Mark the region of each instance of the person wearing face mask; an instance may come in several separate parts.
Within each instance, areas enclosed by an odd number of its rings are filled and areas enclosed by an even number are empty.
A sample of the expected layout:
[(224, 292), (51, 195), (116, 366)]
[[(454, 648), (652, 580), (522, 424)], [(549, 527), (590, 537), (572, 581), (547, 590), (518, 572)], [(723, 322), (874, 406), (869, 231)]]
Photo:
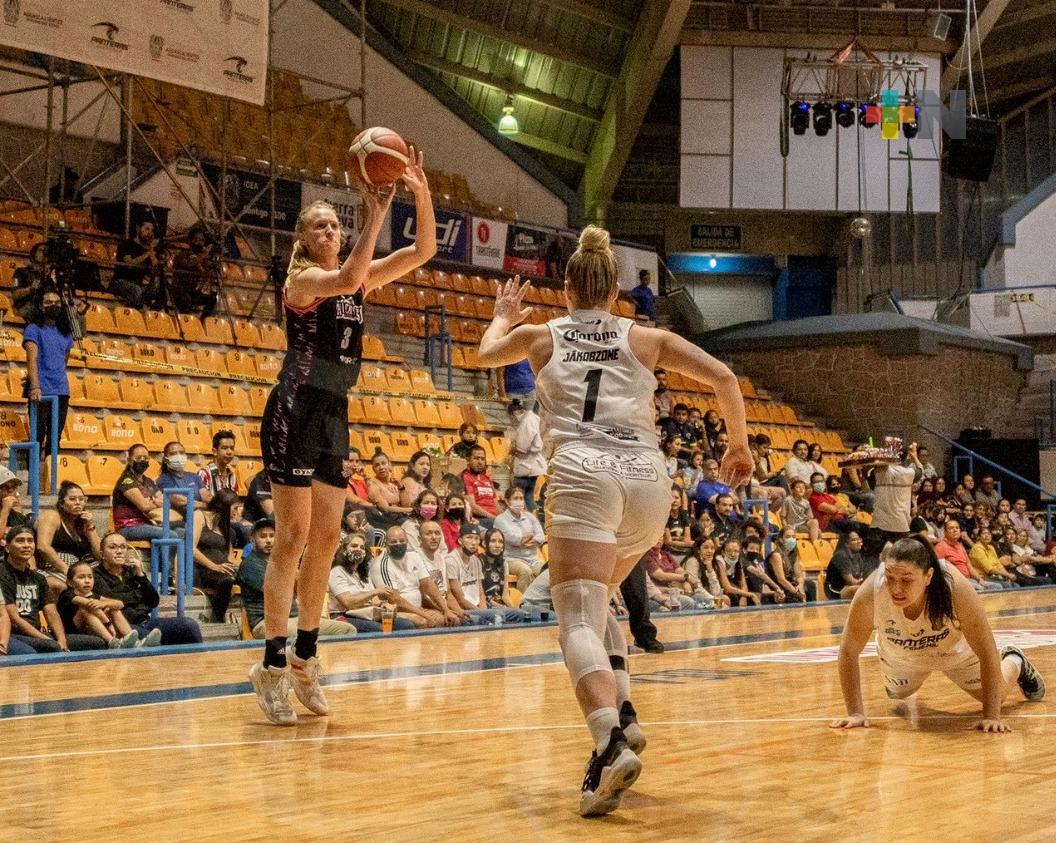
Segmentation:
[(464, 497), (458, 494), (451, 494), (445, 499), (444, 513), (441, 523), (442, 533), (447, 551), (453, 551), (458, 547), (460, 530), (464, 524), (471, 523), (471, 519), (468, 515)]
[[(115, 484), (112, 494), (112, 513), (115, 529), (129, 541), (153, 540), (162, 536), (162, 494), (153, 480), (145, 474), (150, 465), (149, 453), (144, 445), (137, 443), (129, 448), (125, 467)], [(180, 526), (169, 528), (177, 537), (182, 538), (184, 529)], [(174, 522), (180, 520), (180, 513), (174, 509), (171, 515)]]
[[(369, 575), (370, 556), (362, 536), (352, 534), (339, 546), (328, 580), (328, 609), (331, 619), (342, 621), (351, 625), (360, 633), (382, 633), (382, 625), (378, 619), (383, 605), (395, 606), (397, 598), (396, 592), (390, 587), (374, 588)], [(416, 628), (415, 624), (405, 618), (395, 617), (393, 624), (393, 630), (407, 630)]]
[(505, 491), (506, 509), (495, 519), (494, 528), (501, 532), (505, 540), (505, 556), (510, 573), (517, 577), (517, 587), (523, 594), (536, 576), (540, 573), (545, 564), (539, 552), (546, 540), (544, 531), (537, 517), (527, 510), (525, 494), (518, 486), (511, 486)]
[(485, 599), (489, 608), (504, 610), (504, 622), (519, 622), (527, 619), (525, 613), (512, 606), (507, 583), (509, 571), (504, 554), (505, 544), (502, 532), (494, 528), (485, 533), (480, 551)]
[(37, 439), (41, 446), (41, 461), (50, 451), (53, 437), (58, 441), (65, 426), (68, 411), (70, 391), (67, 370), (68, 357), (73, 345), (72, 327), (63, 309), (58, 292), (50, 289), (43, 292), (40, 308), (35, 320), (27, 325), (23, 335), (23, 343), (26, 353), (26, 397), (31, 405), (40, 402), (44, 395), (58, 396), (58, 428), (51, 432), (51, 405), (40, 405), (38, 411)]
[[(264, 610), (264, 584), (266, 572), (275, 542), (275, 523), (269, 519), (261, 519), (252, 524), (252, 549), (237, 570), (236, 581), (241, 587), (243, 608), (254, 638), (260, 640), (265, 639)], [(344, 619), (320, 619), (319, 633), (321, 637), (347, 636), (354, 635), (358, 629)], [(292, 638), (296, 633), (299, 611), (295, 599), (291, 606), (288, 633)], [(226, 490), (219, 495), (227, 496)]]
[[(192, 520), (194, 546), (198, 543), (204, 523), (204, 512), (214, 495), (191, 464), (191, 470), (186, 470), (189, 461), (184, 447), (179, 441), (171, 441), (164, 446), (160, 473), (156, 485), (159, 491), (169, 488), (193, 488), (195, 492)], [(170, 498), (173, 509), (179, 513), (186, 524), (188, 520), (186, 496), (173, 494)]]
[(729, 598), (731, 605), (744, 606), (761, 604), (761, 595), (753, 591), (749, 587), (745, 570), (741, 557), (741, 543), (737, 538), (727, 537), (722, 544), (722, 555), (716, 558), (715, 569), (722, 590)]
[(799, 558), (797, 541), (794, 528), (785, 528), (781, 532), (767, 559), (767, 569), (771, 577), (785, 593), (786, 601), (811, 602), (817, 600), (817, 582), (813, 580), (808, 581)]
[(439, 498), (431, 489), (425, 488), (418, 495), (411, 507), (411, 516), (402, 522), (401, 526), (407, 537), (408, 548), (418, 553), (421, 548), (420, 528), (425, 521), (437, 521), (439, 510)]
[(821, 531), (832, 531), (845, 533), (853, 530), (859, 532), (865, 529), (865, 525), (856, 520), (857, 509), (850, 505), (844, 506), (840, 504), (834, 496), (827, 491), (826, 478), (820, 472), (816, 472), (811, 475), (811, 487), (812, 491), (809, 499), (811, 510), (818, 524)]
[(459, 440), (448, 451), (448, 455), (457, 457), (468, 461), (473, 448), (477, 445), (478, 432), (475, 426), (471, 423), (466, 422), (461, 425), (459, 429)]
[(408, 549), (406, 532), (399, 526), (387, 529), (385, 551), (370, 563), (370, 579), (375, 588), (392, 588), (398, 615), (404, 617), (420, 628), (434, 628), (447, 625), (455, 626), (458, 621), (448, 615), (446, 599), (440, 595), (430, 571), (418, 553)]

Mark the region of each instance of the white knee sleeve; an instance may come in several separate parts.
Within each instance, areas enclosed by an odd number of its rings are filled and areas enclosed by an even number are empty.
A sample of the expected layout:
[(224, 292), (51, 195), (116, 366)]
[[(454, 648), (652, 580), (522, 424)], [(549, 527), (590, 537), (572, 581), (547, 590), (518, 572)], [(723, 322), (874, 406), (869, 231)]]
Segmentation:
[(625, 637), (617, 619), (611, 612), (606, 612), (606, 625), (603, 642), (607, 655), (611, 657), (619, 657), (626, 663), (628, 652), (628, 646)]
[(608, 589), (605, 584), (591, 580), (578, 579), (558, 584), (551, 588), (551, 596), (559, 626), (559, 639), (565, 662), (574, 686), (587, 674), (598, 671), (612, 671), (603, 641), (608, 613)]

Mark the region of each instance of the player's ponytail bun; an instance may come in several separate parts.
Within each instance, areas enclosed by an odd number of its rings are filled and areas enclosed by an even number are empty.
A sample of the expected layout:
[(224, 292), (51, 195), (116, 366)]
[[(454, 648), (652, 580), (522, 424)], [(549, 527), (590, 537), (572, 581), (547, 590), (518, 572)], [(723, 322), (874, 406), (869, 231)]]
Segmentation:
[(581, 309), (597, 308), (608, 304), (618, 283), (618, 267), (615, 256), (610, 247), (610, 236), (606, 230), (589, 224), (581, 233), (578, 248), (570, 258), (566, 267), (566, 279), (569, 295), (574, 306)]
[(955, 620), (953, 604), (952, 586), (931, 545), (927, 540), (917, 536), (912, 536), (896, 541), (885, 550), (885, 561), (897, 562), (914, 565), (924, 571), (932, 570), (931, 579), (926, 588), (925, 610), (934, 629), (940, 629), (944, 624), (946, 619)]

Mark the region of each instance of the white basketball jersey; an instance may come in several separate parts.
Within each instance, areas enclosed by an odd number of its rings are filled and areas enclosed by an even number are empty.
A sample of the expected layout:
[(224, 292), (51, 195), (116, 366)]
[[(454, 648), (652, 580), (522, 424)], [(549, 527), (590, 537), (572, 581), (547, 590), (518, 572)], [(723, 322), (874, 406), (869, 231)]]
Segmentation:
[(656, 386), (655, 376), (632, 353), (628, 340), (632, 320), (616, 317), (605, 311), (582, 310), (547, 323), (553, 342), (552, 357), (537, 375), (536, 386), (540, 409), (542, 437), (551, 453), (565, 444), (582, 444), (654, 450), (658, 448), (653, 397)]
[[(925, 610), (917, 619), (908, 619), (902, 610), (891, 601), (884, 576), (885, 565), (880, 564), (875, 581), (874, 618), (878, 656), (887, 663), (919, 669), (947, 669), (974, 655), (959, 628), (947, 617), (941, 629), (934, 630)], [(961, 576), (944, 562), (939, 562), (946, 577)]]

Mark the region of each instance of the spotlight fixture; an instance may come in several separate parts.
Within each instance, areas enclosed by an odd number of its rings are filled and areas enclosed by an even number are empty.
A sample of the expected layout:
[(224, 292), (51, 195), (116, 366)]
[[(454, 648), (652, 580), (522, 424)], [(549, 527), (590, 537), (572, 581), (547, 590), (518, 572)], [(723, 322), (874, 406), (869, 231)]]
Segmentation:
[(505, 104), (502, 109), (502, 115), (498, 122), (498, 132), (503, 135), (515, 135), (519, 133), (519, 124), (517, 118), (513, 115), (514, 107), (512, 95), (508, 95)]
[(799, 135), (804, 135), (809, 127), (810, 121), (810, 107), (808, 103), (801, 101), (795, 101), (790, 106), (790, 122), (794, 134)]
[(840, 127), (847, 128), (852, 127), (855, 122), (855, 106), (853, 102), (847, 101), (841, 101), (836, 104), (835, 110), (836, 114), (835, 118), (837, 123)]
[(827, 102), (818, 102), (813, 107), (813, 125), (816, 135), (821, 136), (826, 136), (832, 127), (832, 105)]
[(867, 128), (880, 124), (882, 116), (880, 106), (870, 103), (861, 103), (859, 106), (859, 124)]
[(919, 116), (920, 108), (915, 104), (900, 107), (900, 118), (902, 133), (907, 138), (914, 138), (918, 134), (919, 128)]

